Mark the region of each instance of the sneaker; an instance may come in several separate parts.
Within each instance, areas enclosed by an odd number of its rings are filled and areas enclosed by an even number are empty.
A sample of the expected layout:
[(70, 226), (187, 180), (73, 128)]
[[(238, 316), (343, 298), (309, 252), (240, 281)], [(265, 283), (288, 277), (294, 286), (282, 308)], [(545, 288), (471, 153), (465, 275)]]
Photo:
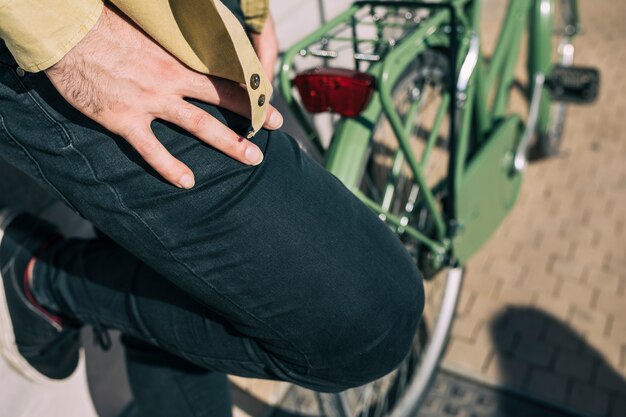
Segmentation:
[(16, 212), (6, 209), (0, 209), (0, 353), (15, 370), (34, 382), (42, 382), (67, 378), (72, 374), (78, 365), (80, 354), (79, 332), (80, 326), (70, 320), (50, 312), (38, 304), (31, 292), (26, 270), (29, 262), (40, 250), (52, 242), (61, 238), (59, 232), (51, 225), (29, 214)]

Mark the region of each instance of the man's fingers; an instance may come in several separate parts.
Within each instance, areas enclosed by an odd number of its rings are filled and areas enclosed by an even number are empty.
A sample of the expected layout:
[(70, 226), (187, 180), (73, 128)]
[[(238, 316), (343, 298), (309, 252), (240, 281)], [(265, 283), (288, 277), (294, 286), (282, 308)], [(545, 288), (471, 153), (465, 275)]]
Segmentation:
[[(208, 76), (198, 73), (193, 72), (187, 80), (182, 80), (183, 84), (181, 94), (186, 97), (192, 98), (230, 110), (244, 117), (249, 118), (251, 113), (247, 93), (245, 89), (237, 83), (221, 78)], [(277, 109), (270, 105), (268, 105), (267, 115), (264, 127), (271, 130), (279, 129), (283, 123), (283, 117)]]
[(283, 124), (283, 119), (282, 115), (276, 108), (271, 105), (268, 105), (268, 109), (265, 122), (264, 127), (271, 130), (275, 130), (280, 128)]
[(263, 159), (263, 155), (260, 149), (253, 143), (240, 136), (216, 119), (201, 109), (181, 99), (177, 104), (168, 106), (164, 112), (158, 115), (159, 118), (175, 124), (187, 131), (199, 139), (224, 153), (232, 158), (248, 165), (259, 165)]
[(171, 155), (168, 151), (154, 135), (151, 130), (149, 125), (134, 127), (122, 135), (150, 166), (158, 172), (161, 176), (174, 185), (181, 188), (188, 189), (192, 188), (195, 183), (193, 172), (183, 163)]

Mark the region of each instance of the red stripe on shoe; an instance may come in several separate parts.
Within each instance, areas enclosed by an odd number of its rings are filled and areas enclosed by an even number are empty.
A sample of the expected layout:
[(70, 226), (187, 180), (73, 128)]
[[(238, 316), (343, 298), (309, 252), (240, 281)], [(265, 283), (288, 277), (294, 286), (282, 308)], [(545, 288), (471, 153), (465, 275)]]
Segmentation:
[(35, 253), (35, 254), (29, 261), (25, 269), (23, 276), (23, 289), (27, 299), (38, 311), (43, 314), (59, 332), (63, 331), (62, 319), (58, 316), (50, 312), (38, 303), (32, 293), (30, 282), (30, 278), (28, 272), (31, 268), (39, 255), (53, 244), (62, 239), (62, 236), (56, 235), (43, 244)]

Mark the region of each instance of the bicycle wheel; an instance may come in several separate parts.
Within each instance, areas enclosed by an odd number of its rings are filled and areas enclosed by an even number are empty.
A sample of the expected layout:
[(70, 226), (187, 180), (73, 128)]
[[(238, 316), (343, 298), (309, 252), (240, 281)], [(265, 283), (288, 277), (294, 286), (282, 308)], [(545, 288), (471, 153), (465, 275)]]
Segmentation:
[[(462, 278), (462, 269), (456, 269), (447, 275), (442, 271), (428, 271), (428, 278), (425, 282), (426, 302), (424, 315), (409, 354), (395, 371), (384, 377), (367, 385), (335, 394), (318, 394), (321, 412), (328, 417), (407, 417), (415, 412), (428, 387), (444, 348), (456, 305)], [(421, 199), (421, 193), (403, 157), (398, 155), (398, 143), (386, 118), (381, 117), (375, 127), (370, 146), (368, 159), (364, 166), (360, 189), (368, 197), (393, 214), (402, 218), (405, 226), (412, 226), (430, 236), (433, 232), (432, 221)], [(413, 151), (419, 159), (425, 150), (448, 84), (448, 62), (444, 54), (429, 50), (419, 55), (404, 72), (395, 86), (393, 96), (399, 114), (405, 120), (409, 110), (418, 108), (411, 123), (411, 143)], [(430, 149), (428, 163), (424, 165), (423, 174), (430, 188), (441, 190), (435, 194), (441, 209), (445, 204), (445, 188), (439, 186), (448, 175), (448, 133), (445, 127), (438, 134), (435, 146)], [(424, 269), (428, 262), (428, 250), (404, 232), (404, 227), (399, 227), (395, 231), (420, 268)]]
[[(575, 48), (573, 44), (573, 38), (576, 32), (574, 13), (576, 0), (557, 0), (554, 16), (554, 32), (552, 49), (554, 57), (553, 63), (563, 66), (573, 66)], [(550, 119), (549, 124), (546, 130), (537, 132), (537, 137), (533, 147), (529, 150), (531, 159), (541, 159), (557, 155), (559, 151), (564, 131), (565, 121), (567, 113), (567, 105), (557, 102), (550, 105)]]

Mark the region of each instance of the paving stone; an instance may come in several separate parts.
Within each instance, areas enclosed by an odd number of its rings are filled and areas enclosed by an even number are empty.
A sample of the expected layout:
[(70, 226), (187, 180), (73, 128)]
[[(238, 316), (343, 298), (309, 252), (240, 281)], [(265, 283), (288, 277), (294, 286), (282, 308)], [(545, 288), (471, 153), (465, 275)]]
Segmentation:
[(459, 297), (457, 308), (457, 316), (460, 317), (470, 313), (470, 311), (475, 303), (477, 297), (476, 294), (468, 289), (467, 291), (462, 291)]
[(609, 334), (609, 338), (616, 341), (621, 343), (626, 344), (626, 314), (621, 314), (617, 313), (609, 316), (610, 317)]
[(612, 294), (616, 294), (620, 288), (621, 280), (620, 275), (613, 273), (600, 270), (595, 270), (590, 273), (586, 280), (589, 285)]
[[(612, 271), (617, 274), (620, 274), (621, 279), (624, 280), (624, 258), (626, 258), (625, 254), (615, 254), (617, 255), (612, 255), (607, 259), (606, 266), (607, 270)], [(618, 245), (623, 245), (623, 242), (626, 241), (626, 237), (624, 237), (624, 232), (622, 232), (618, 240), (619, 241)], [(621, 229), (626, 229), (626, 226), (624, 226), (624, 221), (616, 222), (616, 228), (621, 226)]]
[(568, 300), (575, 306), (579, 308), (590, 308), (593, 295), (593, 289), (588, 287), (585, 285), (576, 282), (564, 281), (561, 286), (558, 295), (562, 298)]
[(466, 289), (474, 292), (481, 295), (483, 297), (489, 298), (493, 298), (498, 290), (502, 284), (502, 280), (495, 276), (490, 273), (481, 274), (481, 279), (467, 279), (464, 284), (464, 290)]
[(626, 396), (626, 379), (615, 369), (609, 366), (605, 363), (601, 363), (596, 369), (594, 379), (594, 385), (619, 393)]
[(420, 415), (435, 415), (441, 413), (442, 404), (445, 402), (444, 398), (437, 397), (429, 393), (429, 397), (424, 400), (424, 402), (419, 411)]
[(545, 332), (546, 323), (545, 314), (534, 310), (531, 310), (524, 314), (514, 314), (508, 319), (504, 330), (521, 334), (525, 338), (537, 339)]
[(570, 352), (561, 352), (556, 356), (555, 371), (562, 375), (571, 377), (584, 382), (589, 382), (591, 379), (592, 372), (594, 365), (594, 360), (588, 356), (583, 355)]
[(540, 310), (549, 313), (553, 316), (563, 320), (566, 320), (569, 316), (572, 308), (571, 304), (569, 300), (564, 298), (554, 296), (553, 294), (545, 293), (539, 293), (534, 303)]
[(626, 398), (614, 398), (613, 404), (611, 412), (611, 417), (622, 417), (626, 416)]
[(585, 337), (586, 343), (581, 352), (586, 352), (589, 354), (595, 354), (601, 357), (612, 367), (618, 368), (622, 365), (621, 361), (622, 353), (622, 344), (614, 340), (594, 334), (587, 334)]
[(517, 305), (526, 306), (531, 304), (536, 297), (535, 292), (522, 287), (514, 286), (504, 286), (498, 295), (498, 300), (502, 303), (509, 305)]
[(583, 342), (582, 336), (568, 326), (565, 325), (556, 321), (548, 323), (545, 335), (546, 344), (547, 343), (558, 348), (563, 352), (567, 351), (574, 352), (578, 352)]
[(524, 265), (524, 276), (529, 276), (536, 279), (538, 277), (544, 277), (548, 275), (548, 267), (553, 257), (553, 255), (548, 252), (540, 250), (533, 246), (529, 245), (524, 245), (516, 253), (514, 262)]
[(509, 387), (522, 388), (524, 384), (530, 369), (528, 365), (522, 362), (517, 359), (501, 355), (495, 355), (488, 364), (487, 369), (484, 375), (490, 382), (502, 384)]
[(584, 263), (586, 265), (598, 267), (602, 267), (606, 265), (607, 257), (607, 252), (611, 252), (611, 248), (607, 247), (604, 245), (600, 245), (595, 247), (589, 246), (580, 246), (576, 247), (574, 254), (576, 258), (580, 258), (580, 262)]
[(575, 382), (569, 397), (568, 402), (572, 407), (583, 412), (596, 416), (603, 416), (607, 413), (609, 404), (609, 395), (601, 390), (579, 382)]
[(472, 343), (457, 339), (451, 339), (448, 347), (446, 351), (444, 360), (448, 369), (457, 370), (464, 373), (467, 372), (474, 372), (480, 374), (483, 370), (491, 353), (489, 350), (485, 350), (482, 346), (479, 347)]
[(604, 336), (608, 334), (607, 328), (608, 320), (608, 316), (600, 311), (591, 310), (587, 308), (583, 309), (578, 307), (574, 307), (570, 321), (570, 322), (574, 328), (586, 334), (593, 333)]
[[(600, 233), (597, 229), (593, 228), (584, 228), (576, 227), (572, 219), (563, 219), (559, 230), (562, 231), (564, 237), (568, 238), (574, 241), (579, 245), (586, 246), (586, 245), (593, 246), (597, 245), (599, 243)], [(576, 264), (575, 261), (571, 263)]]
[(553, 373), (537, 369), (531, 369), (530, 376), (525, 388), (528, 392), (550, 402), (556, 402), (560, 403), (564, 402), (566, 394), (567, 380), (566, 378)]
[(604, 290), (600, 289), (597, 294), (597, 299), (595, 308), (599, 311), (609, 314), (615, 315), (619, 317), (626, 317), (626, 301), (623, 296), (619, 296), (614, 292), (608, 292)]
[(478, 330), (478, 326), (483, 324), (483, 320), (478, 320), (474, 317), (470, 316), (460, 317), (455, 320), (452, 327), (451, 333), (453, 337), (472, 340), (475, 338)]
[(512, 255), (511, 260), (519, 264), (524, 265), (527, 271), (535, 267), (539, 268), (536, 272), (542, 276), (545, 276), (547, 272), (546, 268), (550, 259), (554, 257), (554, 255), (548, 251), (542, 250), (534, 245), (526, 244), (521, 244)]
[(554, 296), (557, 292), (563, 280), (563, 279), (555, 275), (549, 274), (546, 271), (548, 267), (547, 264), (540, 268), (545, 272), (539, 272), (539, 266), (528, 265), (524, 275), (518, 285), (529, 291), (532, 291), (535, 295), (534, 299), (540, 294), (544, 294)]
[(555, 350), (553, 346), (537, 340), (535, 339), (522, 338), (518, 343), (515, 349), (515, 357), (520, 360), (529, 364), (545, 368), (549, 366), (554, 358), (555, 354)]
[(475, 339), (473, 343), (477, 346), (487, 350), (493, 349), (497, 354), (512, 354), (518, 338), (517, 333), (505, 327), (492, 323), (486, 324), (480, 327)]
[(518, 280), (522, 277), (524, 269), (522, 264), (515, 263), (511, 262), (508, 258), (497, 258), (492, 262), (490, 269), (490, 273), (495, 276), (507, 282), (514, 282)]
[(485, 246), (484, 250), (480, 250), (472, 259), (472, 268), (466, 271), (466, 277), (478, 271), (482, 274), (488, 272), (490, 265), (493, 260), (493, 254), (489, 252)]
[(471, 309), (470, 314), (478, 319), (486, 320), (500, 313), (506, 309), (506, 305), (496, 299), (487, 297), (477, 294), (474, 301)]
[[(552, 272), (562, 275), (567, 278), (573, 278), (576, 273), (576, 269), (573, 269), (571, 261), (573, 258), (577, 245), (575, 241), (567, 237), (564, 237), (558, 234), (558, 223), (554, 222), (555, 223), (542, 224), (542, 230), (543, 234), (539, 244), (542, 249), (548, 250), (563, 261), (557, 264)], [(555, 202), (551, 207), (558, 207), (563, 203), (559, 202)], [(548, 233), (546, 227), (554, 228), (552, 233)], [(556, 213), (557, 217), (560, 213)]]

